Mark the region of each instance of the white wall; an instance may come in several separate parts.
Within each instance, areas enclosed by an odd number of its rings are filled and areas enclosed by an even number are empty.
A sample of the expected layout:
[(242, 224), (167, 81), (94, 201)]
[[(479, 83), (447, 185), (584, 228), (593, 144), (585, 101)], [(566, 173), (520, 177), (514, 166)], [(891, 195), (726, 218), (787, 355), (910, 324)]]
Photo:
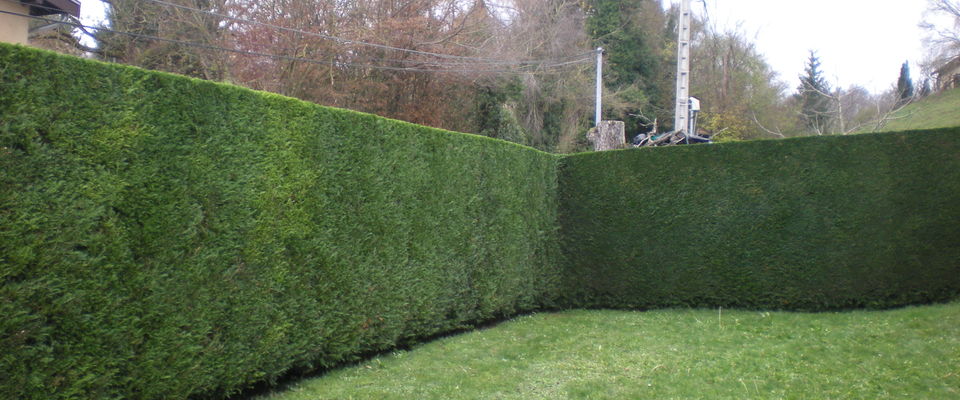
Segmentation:
[[(5, 42), (27, 45), (28, 37), (28, 18), (7, 14), (0, 13), (0, 42)], [(18, 1), (4, 0), (0, 0), (0, 11), (5, 11), (23, 14), (29, 14), (28, 7), (21, 5)]]

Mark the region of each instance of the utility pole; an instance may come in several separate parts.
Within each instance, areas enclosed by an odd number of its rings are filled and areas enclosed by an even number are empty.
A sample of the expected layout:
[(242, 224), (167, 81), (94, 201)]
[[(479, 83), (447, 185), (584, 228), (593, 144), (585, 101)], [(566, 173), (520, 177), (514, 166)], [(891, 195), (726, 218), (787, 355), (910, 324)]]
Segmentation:
[(595, 50), (596, 54), (596, 78), (595, 101), (595, 127), (591, 129), (587, 132), (587, 138), (593, 145), (595, 151), (611, 150), (621, 148), (625, 145), (624, 123), (621, 121), (602, 121), (602, 64), (603, 48), (599, 47)]
[(690, 96), (690, 69), (691, 13), (691, 0), (680, 0), (680, 14), (678, 18), (677, 64), (676, 85), (676, 97), (674, 131), (660, 135), (656, 135), (656, 127), (650, 135), (644, 134), (638, 135), (633, 146), (639, 147), (648, 146), (659, 146), (710, 142), (709, 137), (699, 137), (696, 132), (696, 121), (700, 108), (699, 100)]
[(602, 91), (602, 64), (603, 48), (599, 46), (596, 50), (596, 77), (595, 100), (595, 127), (599, 127), (601, 121)]
[(689, 98), (690, 45), (691, 27), (691, 0), (680, 0), (680, 13), (678, 21), (678, 37), (677, 68), (676, 95), (676, 103), (674, 131), (687, 134), (689, 123), (689, 109), (690, 105)]

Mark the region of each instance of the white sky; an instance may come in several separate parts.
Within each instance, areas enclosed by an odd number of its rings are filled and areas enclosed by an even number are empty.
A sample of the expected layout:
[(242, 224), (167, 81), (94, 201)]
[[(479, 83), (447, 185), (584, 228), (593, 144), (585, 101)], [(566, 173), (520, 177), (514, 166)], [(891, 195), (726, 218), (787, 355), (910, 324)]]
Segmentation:
[[(896, 83), (902, 63), (909, 60), (912, 77), (917, 85), (921, 76), (919, 64), (923, 57), (922, 39), (925, 33), (918, 27), (927, 5), (926, 0), (706, 0), (706, 12), (711, 24), (723, 31), (739, 28), (756, 44), (757, 48), (792, 91), (797, 86), (810, 50), (816, 50), (826, 77), (835, 86), (848, 87), (854, 84), (860, 85), (875, 93), (884, 91)], [(702, 16), (705, 8), (701, 0), (693, 0), (693, 12)], [(661, 0), (666, 6), (679, 0)], [(691, 85), (696, 85), (695, 76)]]
[(81, 21), (86, 25), (96, 25), (104, 19), (104, 4), (98, 0), (81, 0), (80, 17)]

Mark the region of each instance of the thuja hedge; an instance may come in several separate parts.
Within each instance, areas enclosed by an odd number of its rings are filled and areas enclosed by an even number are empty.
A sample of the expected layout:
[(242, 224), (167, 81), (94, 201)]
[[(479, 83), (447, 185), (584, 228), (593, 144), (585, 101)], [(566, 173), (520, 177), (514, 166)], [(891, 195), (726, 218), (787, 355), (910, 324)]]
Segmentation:
[(556, 264), (556, 156), (478, 136), (451, 133), (224, 85), (0, 44), (0, 369), (0, 398), (129, 398), (162, 399), (223, 395), (292, 370), (329, 366), (413, 340), (551, 304), (561, 282)]
[(578, 306), (637, 308), (681, 306), (706, 307), (728, 306), (801, 310), (822, 310), (867, 307), (887, 307), (952, 299), (960, 292), (960, 128), (929, 131), (783, 140), (581, 154), (563, 158), (560, 167), (560, 212), (562, 249), (569, 263), (564, 292), (566, 304)]
[(602, 307), (727, 306), (805, 310), (892, 306), (949, 299), (960, 292), (960, 129), (580, 154), (562, 158), (496, 140), (442, 131), (224, 85), (0, 44), (0, 398), (166, 398), (217, 397), (287, 373), (340, 364), (365, 354), (517, 312), (547, 307)]

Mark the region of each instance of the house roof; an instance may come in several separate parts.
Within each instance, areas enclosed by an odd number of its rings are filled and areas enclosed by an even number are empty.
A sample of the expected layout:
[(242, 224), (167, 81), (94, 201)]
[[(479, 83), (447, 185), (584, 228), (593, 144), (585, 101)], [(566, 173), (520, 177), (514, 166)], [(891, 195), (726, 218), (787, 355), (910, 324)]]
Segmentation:
[(958, 56), (936, 68), (935, 73), (940, 74), (945, 72), (949, 73), (950, 71), (960, 67), (960, 56)]
[(30, 7), (30, 15), (38, 16), (56, 14), (67, 14), (79, 18), (80, 4), (79, 0), (21, 0), (21, 4)]

